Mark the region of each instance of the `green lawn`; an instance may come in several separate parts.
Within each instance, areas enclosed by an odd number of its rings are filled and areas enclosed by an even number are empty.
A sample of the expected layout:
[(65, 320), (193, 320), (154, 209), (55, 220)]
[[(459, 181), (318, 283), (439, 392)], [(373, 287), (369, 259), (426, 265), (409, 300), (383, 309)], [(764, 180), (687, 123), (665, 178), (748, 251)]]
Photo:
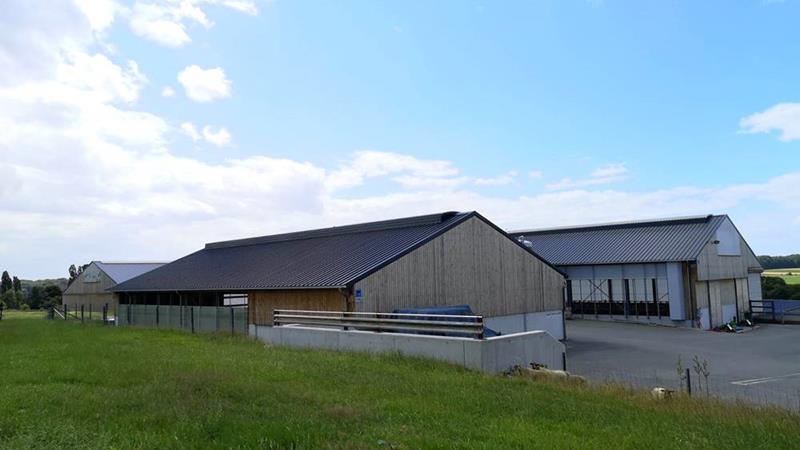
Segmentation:
[(771, 276), (783, 278), (787, 284), (800, 284), (800, 268), (795, 268), (791, 269), (772, 269), (764, 271), (763, 274), (765, 276)]
[(272, 348), (241, 338), (126, 328), (39, 319), (41, 314), (12, 314), (0, 323), (0, 448), (488, 448), (796, 448), (800, 442), (800, 417), (791, 414), (682, 399), (659, 402), (644, 394), (609, 388), (601, 389), (483, 375), (444, 364), (415, 359)]

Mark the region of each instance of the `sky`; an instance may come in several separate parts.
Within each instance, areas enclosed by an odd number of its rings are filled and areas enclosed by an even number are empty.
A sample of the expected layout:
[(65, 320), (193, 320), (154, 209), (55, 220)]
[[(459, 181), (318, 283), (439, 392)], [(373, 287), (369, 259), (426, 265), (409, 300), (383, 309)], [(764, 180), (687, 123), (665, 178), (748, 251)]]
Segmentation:
[(23, 279), (65, 276), (68, 265), (93, 261), (169, 261), (196, 250), (207, 242), (454, 210), (476, 210), (506, 230), (702, 214), (729, 214), (757, 254), (788, 254), (800, 251), (800, 1), (618, 1), (614, 0), (478, 1), (130, 0), (4, 0), (0, 18), (0, 267)]

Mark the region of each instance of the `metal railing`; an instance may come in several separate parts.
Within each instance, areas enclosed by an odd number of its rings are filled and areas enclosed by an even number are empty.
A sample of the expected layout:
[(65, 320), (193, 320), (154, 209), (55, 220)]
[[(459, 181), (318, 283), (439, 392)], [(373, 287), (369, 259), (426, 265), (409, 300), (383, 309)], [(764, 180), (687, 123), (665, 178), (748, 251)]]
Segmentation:
[(796, 300), (750, 300), (750, 307), (751, 315), (755, 320), (777, 322), (785, 323), (787, 319), (793, 322), (800, 322), (800, 301)]
[(467, 336), (482, 339), (484, 334), (483, 316), (467, 315), (454, 315), (364, 312), (324, 311), (290, 310), (273, 310), (273, 322), (275, 326), (282, 326), (299, 325), (329, 327), (384, 332), (412, 333), (419, 334)]

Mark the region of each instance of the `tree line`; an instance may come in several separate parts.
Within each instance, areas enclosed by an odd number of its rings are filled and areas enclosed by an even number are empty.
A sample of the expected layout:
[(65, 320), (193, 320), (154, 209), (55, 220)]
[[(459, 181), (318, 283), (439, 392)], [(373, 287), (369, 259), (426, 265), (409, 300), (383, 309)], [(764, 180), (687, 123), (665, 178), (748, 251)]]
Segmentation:
[(764, 269), (800, 268), (800, 254), (790, 254), (792, 255), (777, 256), (762, 255), (758, 257), (759, 262)]
[(3, 271), (0, 277), (0, 307), (25, 310), (30, 309), (41, 309), (60, 304), (61, 302), (62, 290), (56, 285), (51, 283), (41, 284), (26, 282), (21, 281), (17, 276), (11, 276), (7, 271)]

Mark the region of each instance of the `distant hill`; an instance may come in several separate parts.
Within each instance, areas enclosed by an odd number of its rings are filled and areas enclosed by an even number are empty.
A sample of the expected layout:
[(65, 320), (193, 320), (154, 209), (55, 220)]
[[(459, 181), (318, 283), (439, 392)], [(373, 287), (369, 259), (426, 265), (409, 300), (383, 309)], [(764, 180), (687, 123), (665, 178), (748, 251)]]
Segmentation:
[(800, 268), (800, 254), (790, 254), (792, 255), (780, 256), (776, 256), (762, 255), (758, 256), (758, 260), (764, 269), (772, 269), (795, 268)]
[(21, 286), (25, 292), (29, 292), (33, 286), (44, 286), (53, 284), (59, 287), (62, 292), (67, 288), (68, 284), (68, 278), (58, 278), (56, 279), (25, 280), (24, 279), (20, 280)]

